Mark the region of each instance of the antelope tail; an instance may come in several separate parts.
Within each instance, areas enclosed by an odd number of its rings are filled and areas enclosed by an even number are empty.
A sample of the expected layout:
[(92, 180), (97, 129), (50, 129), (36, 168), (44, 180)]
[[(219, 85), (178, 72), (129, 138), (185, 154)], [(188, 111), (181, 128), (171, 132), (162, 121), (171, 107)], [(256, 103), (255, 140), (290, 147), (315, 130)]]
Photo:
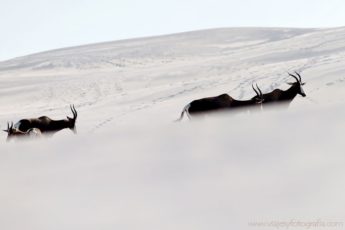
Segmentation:
[(184, 108), (181, 113), (180, 118), (179, 118), (173, 122), (178, 122), (182, 120), (185, 113), (187, 113), (188, 116), (188, 110), (190, 106), (190, 104), (187, 104)]

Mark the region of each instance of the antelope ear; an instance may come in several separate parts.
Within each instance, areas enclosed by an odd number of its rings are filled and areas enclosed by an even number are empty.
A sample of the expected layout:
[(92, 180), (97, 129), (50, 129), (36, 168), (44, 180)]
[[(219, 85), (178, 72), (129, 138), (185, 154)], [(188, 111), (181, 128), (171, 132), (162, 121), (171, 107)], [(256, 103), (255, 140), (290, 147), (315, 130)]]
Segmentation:
[(10, 131), (6, 130), (2, 130), (7, 133)]
[(287, 82), (288, 85), (293, 85), (295, 83)]
[(68, 120), (72, 120), (71, 119), (73, 118), (70, 118), (68, 115), (67, 118)]
[(301, 85), (305, 85), (307, 83), (303, 82), (305, 83), (301, 83)]

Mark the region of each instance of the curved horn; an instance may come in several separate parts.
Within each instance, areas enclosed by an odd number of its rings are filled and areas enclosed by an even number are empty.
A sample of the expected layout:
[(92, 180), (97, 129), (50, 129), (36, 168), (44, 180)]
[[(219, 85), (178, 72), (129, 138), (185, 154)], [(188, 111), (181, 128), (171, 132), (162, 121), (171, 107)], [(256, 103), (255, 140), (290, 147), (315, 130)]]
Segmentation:
[(298, 78), (290, 73), (288, 73), (291, 77), (295, 78), (297, 82), (300, 82)]
[(298, 75), (299, 79), (299, 82), (302, 82), (301, 75), (297, 72), (295, 70), (295, 74)]
[(7, 130), (3, 130), (3, 131), (8, 133), (9, 131), (10, 125), (9, 127), (9, 122), (7, 122)]
[(257, 88), (260, 93), (260, 98), (262, 99), (263, 98), (263, 94), (260, 88), (259, 89), (257, 82), (256, 85)]
[(252, 87), (255, 92), (257, 95), (258, 97), (259, 95), (258, 91), (254, 88), (254, 84), (252, 84)]
[(9, 123), (11, 122), (7, 122), (7, 130), (2, 130), (10, 134), (13, 128), (13, 122)]
[(75, 113), (75, 119), (76, 119), (78, 115), (74, 105), (73, 104), (73, 109)]
[(75, 105), (70, 105), (70, 109), (71, 109), (73, 116), (74, 121), (77, 117), (77, 112), (74, 106)]

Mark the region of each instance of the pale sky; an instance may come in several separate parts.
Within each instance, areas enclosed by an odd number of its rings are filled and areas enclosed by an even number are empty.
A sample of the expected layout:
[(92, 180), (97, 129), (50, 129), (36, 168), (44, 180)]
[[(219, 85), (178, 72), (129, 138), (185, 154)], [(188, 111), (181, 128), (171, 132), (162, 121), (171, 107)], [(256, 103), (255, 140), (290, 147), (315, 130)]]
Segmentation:
[(254, 27), (332, 27), (345, 26), (345, 0), (223, 0), (80, 0), (0, 0), (0, 61), (37, 52), (71, 46), (130, 38), (165, 34), (210, 28), (247, 26)]

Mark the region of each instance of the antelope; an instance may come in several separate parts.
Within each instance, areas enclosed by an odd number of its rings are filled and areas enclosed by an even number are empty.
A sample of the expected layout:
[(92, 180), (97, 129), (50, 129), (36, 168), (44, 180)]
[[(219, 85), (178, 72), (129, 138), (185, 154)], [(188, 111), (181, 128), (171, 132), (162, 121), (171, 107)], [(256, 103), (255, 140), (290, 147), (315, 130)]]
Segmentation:
[(73, 118), (67, 116), (67, 119), (58, 120), (54, 120), (46, 116), (42, 116), (38, 118), (23, 119), (16, 123), (14, 127), (19, 130), (23, 132), (26, 132), (31, 129), (35, 128), (39, 129), (42, 133), (54, 133), (63, 129), (68, 128), (74, 132), (75, 133), (76, 133), (76, 129), (75, 125), (77, 117), (77, 112), (73, 104), (70, 106), (73, 116)]
[(7, 140), (8, 141), (10, 141), (11, 138), (18, 138), (29, 137), (33, 138), (37, 137), (41, 137), (42, 135), (41, 131), (37, 128), (31, 128), (29, 129), (25, 132), (19, 130), (13, 127), (13, 123), (12, 121), (11, 126), (8, 122), (7, 125), (7, 130), (2, 130), (8, 133)]
[[(288, 104), (295, 98), (297, 94), (302, 95), (300, 96), (305, 97), (306, 95), (302, 87), (302, 86), (306, 84), (302, 82), (302, 79), (300, 74), (295, 71), (296, 76), (290, 73), (287, 73), (297, 81), (292, 83), (288, 82), (287, 84), (291, 85), (292, 86), (288, 89), (284, 91), (285, 90), (276, 89), (269, 93), (263, 94), (263, 103), (280, 103), (284, 102)], [(257, 99), (260, 97), (256, 96), (251, 99)]]
[(262, 106), (263, 99), (261, 90), (256, 83), (257, 91), (252, 84), (253, 89), (257, 96), (249, 100), (236, 100), (227, 94), (222, 94), (218, 96), (199, 99), (191, 102), (185, 106), (181, 113), (180, 118), (175, 121), (182, 121), (185, 112), (190, 120), (191, 116), (204, 114), (217, 111), (221, 111), (232, 110), (238, 108), (253, 108), (253, 106), (258, 105)]

